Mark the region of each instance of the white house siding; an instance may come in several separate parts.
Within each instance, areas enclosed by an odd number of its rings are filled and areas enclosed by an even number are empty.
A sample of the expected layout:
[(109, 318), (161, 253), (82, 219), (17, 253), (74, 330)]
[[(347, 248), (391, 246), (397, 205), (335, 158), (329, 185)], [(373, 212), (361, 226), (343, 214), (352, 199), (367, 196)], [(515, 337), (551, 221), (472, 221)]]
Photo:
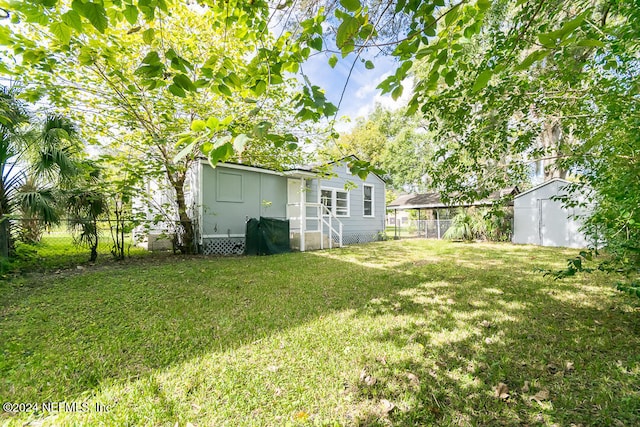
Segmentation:
[[(514, 226), (513, 243), (522, 244), (530, 244), (547, 246), (581, 248), (586, 247), (590, 244), (581, 230), (582, 222), (581, 216), (586, 215), (588, 211), (583, 208), (564, 208), (562, 201), (551, 200), (553, 196), (567, 195), (565, 188), (570, 182), (560, 179), (554, 179), (519, 195), (514, 198)], [(571, 196), (576, 200), (583, 202), (585, 198), (581, 195), (575, 194)]]
[[(345, 191), (345, 184), (349, 181), (358, 187), (348, 190), (349, 198), (349, 217), (337, 217), (343, 225), (343, 244), (363, 243), (378, 240), (380, 235), (385, 230), (385, 215), (386, 211), (385, 204), (385, 182), (371, 172), (364, 181), (360, 178), (347, 172), (347, 160), (334, 164), (333, 171), (336, 176), (330, 178), (311, 181), (307, 193), (307, 201), (311, 203), (320, 203), (320, 192), (318, 186), (323, 189), (333, 189)], [(363, 194), (364, 183), (373, 186), (373, 209), (374, 213), (373, 217), (364, 217)], [(308, 215), (316, 215), (314, 210), (308, 209)], [(309, 221), (308, 226), (310, 230), (313, 224)]]

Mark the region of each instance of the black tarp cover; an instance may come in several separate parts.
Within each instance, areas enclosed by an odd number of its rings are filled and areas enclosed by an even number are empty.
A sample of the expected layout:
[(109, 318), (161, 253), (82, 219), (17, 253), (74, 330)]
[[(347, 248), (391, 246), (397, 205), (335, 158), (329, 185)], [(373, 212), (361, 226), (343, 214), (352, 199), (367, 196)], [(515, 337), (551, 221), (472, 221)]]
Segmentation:
[(291, 252), (289, 229), (289, 221), (280, 219), (260, 217), (260, 220), (253, 218), (246, 222), (246, 234), (245, 255), (267, 255)]

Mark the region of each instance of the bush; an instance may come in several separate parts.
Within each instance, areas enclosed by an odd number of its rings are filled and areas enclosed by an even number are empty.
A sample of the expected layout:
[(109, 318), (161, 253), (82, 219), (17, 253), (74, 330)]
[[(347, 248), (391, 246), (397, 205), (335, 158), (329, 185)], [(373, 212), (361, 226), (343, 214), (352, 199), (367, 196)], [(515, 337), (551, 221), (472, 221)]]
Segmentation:
[(472, 207), (467, 209), (462, 210), (453, 217), (452, 224), (444, 235), (444, 239), (457, 240), (464, 240), (468, 241), (475, 240), (506, 241), (510, 240), (511, 236), (512, 212), (506, 208), (496, 209), (479, 209)]

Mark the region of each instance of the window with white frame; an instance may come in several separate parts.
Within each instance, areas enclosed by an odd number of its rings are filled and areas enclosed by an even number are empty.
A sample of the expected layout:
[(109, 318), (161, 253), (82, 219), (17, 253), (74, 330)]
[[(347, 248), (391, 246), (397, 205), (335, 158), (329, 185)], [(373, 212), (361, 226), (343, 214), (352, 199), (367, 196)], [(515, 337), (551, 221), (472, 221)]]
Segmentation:
[(349, 216), (349, 193), (343, 190), (326, 188), (321, 190), (321, 203), (336, 216), (341, 217), (345, 217)]
[(363, 187), (363, 216), (368, 217), (374, 217), (374, 188), (372, 185), (364, 184)]

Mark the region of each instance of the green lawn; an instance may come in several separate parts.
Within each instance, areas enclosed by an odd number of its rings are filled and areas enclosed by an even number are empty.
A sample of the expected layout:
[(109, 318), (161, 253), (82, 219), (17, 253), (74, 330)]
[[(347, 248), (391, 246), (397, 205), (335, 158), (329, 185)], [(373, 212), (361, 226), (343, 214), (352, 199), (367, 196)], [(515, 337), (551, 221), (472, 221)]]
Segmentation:
[[(0, 262), (0, 278), (20, 273), (56, 271), (54, 270), (61, 269), (87, 264), (90, 258), (90, 249), (84, 246), (77, 245), (69, 232), (56, 231), (44, 234), (40, 242), (36, 244), (24, 244), (20, 242), (16, 242), (16, 256), (10, 261)], [(113, 261), (111, 251), (113, 244), (108, 232), (103, 232), (99, 239), (97, 264), (107, 264)], [(148, 252), (144, 249), (133, 245), (130, 238), (126, 238), (125, 245), (126, 255), (130, 257), (146, 256)]]
[[(612, 278), (600, 273), (559, 282), (535, 272), (537, 267), (562, 267), (573, 251), (500, 244), (470, 244), (412, 240), (383, 242), (328, 251), (245, 258), (148, 258), (132, 265), (102, 267), (0, 284), (0, 402), (39, 403), (39, 413), (0, 414), (0, 424), (19, 425), (32, 419), (47, 425), (105, 425), (194, 426), (367, 425), (639, 425), (640, 413), (640, 300), (612, 289)], [(42, 410), (42, 402), (67, 402), (56, 410)], [(107, 412), (95, 410), (96, 403), (110, 408)], [(503, 396), (496, 398), (496, 389), (501, 382)], [(86, 412), (70, 412), (73, 403)]]

